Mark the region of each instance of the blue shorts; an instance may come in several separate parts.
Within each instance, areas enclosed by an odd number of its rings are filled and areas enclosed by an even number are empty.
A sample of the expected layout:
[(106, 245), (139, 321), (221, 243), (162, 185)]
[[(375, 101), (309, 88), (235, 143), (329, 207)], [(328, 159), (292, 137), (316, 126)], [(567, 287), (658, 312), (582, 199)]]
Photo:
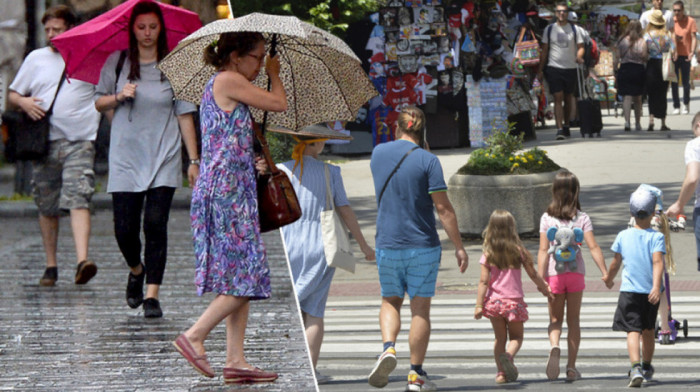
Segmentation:
[(416, 296), (423, 297), (434, 297), (436, 282), (441, 256), (441, 246), (429, 248), (405, 249), (398, 250), (390, 249), (376, 249), (376, 256), (382, 297), (403, 297), (406, 292), (411, 299)]

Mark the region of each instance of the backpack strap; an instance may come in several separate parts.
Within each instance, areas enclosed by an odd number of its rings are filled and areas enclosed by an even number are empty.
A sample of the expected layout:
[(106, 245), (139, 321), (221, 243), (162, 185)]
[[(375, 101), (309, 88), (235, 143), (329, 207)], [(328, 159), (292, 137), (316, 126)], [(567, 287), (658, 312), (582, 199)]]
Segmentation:
[(117, 92), (117, 85), (126, 57), (126, 50), (121, 50), (119, 58), (117, 64), (115, 68), (115, 72), (116, 76), (115, 81), (115, 92)]

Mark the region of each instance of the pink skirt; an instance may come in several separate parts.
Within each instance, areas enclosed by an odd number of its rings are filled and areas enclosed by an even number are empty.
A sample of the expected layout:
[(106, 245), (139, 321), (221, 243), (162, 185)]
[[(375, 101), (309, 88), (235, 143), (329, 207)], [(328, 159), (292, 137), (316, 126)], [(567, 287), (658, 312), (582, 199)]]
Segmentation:
[(518, 321), (523, 322), (527, 321), (529, 317), (527, 309), (527, 305), (522, 298), (518, 298), (512, 299), (508, 298), (494, 299), (488, 298), (484, 304), (483, 313), (484, 317), (488, 318), (497, 317), (501, 317), (509, 321)]

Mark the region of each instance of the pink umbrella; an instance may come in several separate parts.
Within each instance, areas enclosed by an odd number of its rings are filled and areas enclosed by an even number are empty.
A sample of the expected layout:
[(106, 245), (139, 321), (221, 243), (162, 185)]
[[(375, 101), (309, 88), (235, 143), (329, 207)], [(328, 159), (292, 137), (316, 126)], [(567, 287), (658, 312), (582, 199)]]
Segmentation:
[[(94, 84), (98, 83), (101, 70), (108, 56), (115, 51), (128, 49), (128, 24), (132, 9), (138, 3), (154, 0), (129, 0), (107, 12), (56, 37), (52, 41), (55, 48), (60, 52), (66, 63), (66, 77), (74, 78)], [(173, 49), (181, 40), (202, 26), (199, 16), (195, 13), (181, 8), (157, 2), (162, 11), (166, 27), (167, 38), (169, 49)]]

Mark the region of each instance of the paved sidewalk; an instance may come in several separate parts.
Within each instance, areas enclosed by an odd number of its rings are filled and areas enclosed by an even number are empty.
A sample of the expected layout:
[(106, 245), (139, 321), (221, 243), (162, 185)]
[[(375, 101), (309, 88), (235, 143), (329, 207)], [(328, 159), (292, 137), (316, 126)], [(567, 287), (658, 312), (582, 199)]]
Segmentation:
[[(94, 215), (90, 252), (99, 269), (95, 278), (85, 286), (75, 286), (72, 281), (75, 271), (73, 243), (68, 220), (63, 218), (59, 242), (59, 282), (54, 288), (41, 287), (37, 284), (44, 268), (44, 256), (36, 220), (32, 218), (1, 218), (0, 237), (0, 391), (254, 391), (316, 391), (287, 265), (278, 231), (265, 235), (272, 276), (272, 299), (252, 302), (246, 338), (246, 355), (251, 364), (279, 372), (280, 377), (276, 383), (239, 386), (224, 386), (222, 378), (207, 379), (200, 375), (176, 352), (171, 343), (177, 336), (193, 324), (213, 298), (210, 293), (198, 298), (193, 282), (194, 265), (188, 209), (172, 209), (169, 225), (168, 263), (161, 294), (164, 318), (146, 320), (141, 309), (133, 310), (126, 306), (124, 297), (127, 269), (113, 235), (112, 211), (100, 210)], [(209, 360), (219, 376), (225, 361), (225, 329), (223, 323), (213, 331), (206, 344)]]

